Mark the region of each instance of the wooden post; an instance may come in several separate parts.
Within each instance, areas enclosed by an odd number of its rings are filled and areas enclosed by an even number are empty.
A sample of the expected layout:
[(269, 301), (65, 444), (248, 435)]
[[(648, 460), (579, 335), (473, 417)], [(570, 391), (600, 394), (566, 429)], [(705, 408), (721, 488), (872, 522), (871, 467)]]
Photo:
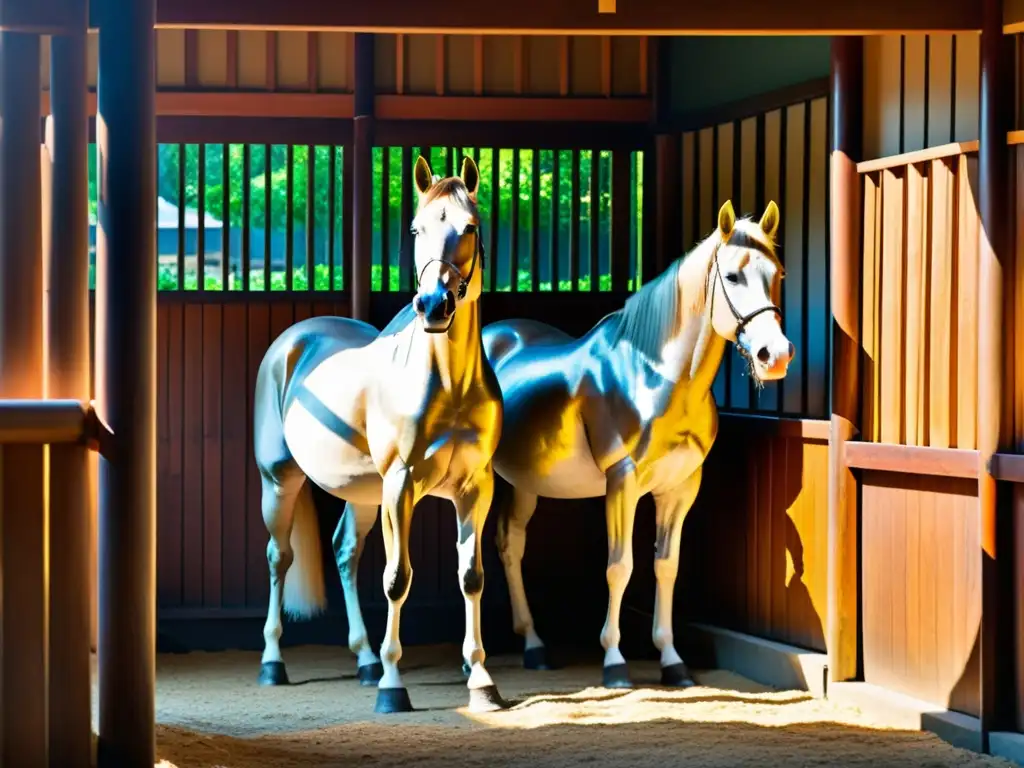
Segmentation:
[(97, 143), (99, 168), (96, 303), (96, 406), (98, 418), (110, 429), (99, 468), (99, 765), (152, 766), (155, 761), (156, 445), (156, 295), (155, 212), (156, 164), (155, 119), (154, 0), (98, 0), (99, 42)]
[[(37, 71), (40, 52), (39, 35), (4, 31), (0, 35), (0, 192), (0, 398), (40, 399), (43, 395), (42, 222), (41, 216), (40, 103), (38, 80), (24, 74)], [(0, 681), (0, 707), (3, 739), (0, 765), (47, 765), (47, 659), (48, 638), (46, 534), (47, 512), (44, 492), (45, 448), (41, 445), (9, 445), (2, 448), (0, 474), (0, 530), (2, 534), (0, 565), (3, 570), (0, 622)]]
[(355, 37), (354, 104), (353, 138), (352, 145), (353, 199), (352, 255), (351, 270), (351, 317), (369, 322), (372, 255), (373, 212), (372, 207), (372, 164), (374, 93), (374, 36), (370, 33), (357, 33)]
[(831, 64), (831, 292), (833, 348), (831, 424), (829, 446), (828, 517), (828, 566), (827, 645), (830, 682), (856, 678), (858, 671), (858, 515), (856, 478), (845, 463), (845, 444), (857, 431), (858, 412), (860, 341), (859, 337), (861, 188), (856, 168), (861, 152), (863, 37), (836, 37), (832, 39)]
[(977, 202), (982, 226), (979, 239), (978, 306), (978, 426), (979, 482), (978, 493), (980, 526), (982, 611), (980, 633), (980, 715), (983, 750), (988, 750), (988, 734), (1005, 726), (1011, 707), (1007, 706), (1013, 677), (1008, 668), (1000, 669), (999, 658), (1006, 664), (1013, 658), (1013, 650), (1005, 645), (1014, 633), (1006, 629), (1013, 607), (1006, 604), (1013, 591), (1004, 586), (1013, 575), (1009, 556), (1013, 548), (1005, 528), (1013, 526), (998, 499), (998, 484), (992, 473), (992, 457), (1000, 448), (1004, 354), (1002, 334), (1003, 284), (1012, 255), (1009, 229), (1012, 214), (1007, 133), (1012, 127), (1014, 104), (1012, 38), (1003, 34), (1003, 0), (983, 0), (983, 23), (981, 37), (980, 136)]
[[(651, 130), (654, 140), (655, 167), (653, 192), (655, 199), (654, 246), (653, 263), (650, 270), (656, 275), (660, 273), (691, 244), (682, 244), (681, 211), (681, 137), (671, 127), (671, 73), (670, 60), (659, 37), (651, 37), (648, 44), (648, 72), (653, 73), (651, 85)], [(652, 192), (645, 186), (645, 193)]]
[[(46, 308), (44, 336), (46, 355), (46, 397), (88, 402), (90, 393), (88, 203), (88, 117), (86, 103), (86, 47), (87, 5), (81, 1), (79, 33), (51, 38), (51, 114), (46, 123), (46, 152), (50, 171), (47, 251), (44, 273)], [(49, 721), (50, 758), (53, 765), (89, 768), (92, 754), (90, 645), (91, 639), (91, 534), (93, 513), (87, 449), (82, 445), (54, 445), (50, 447), (50, 680)]]

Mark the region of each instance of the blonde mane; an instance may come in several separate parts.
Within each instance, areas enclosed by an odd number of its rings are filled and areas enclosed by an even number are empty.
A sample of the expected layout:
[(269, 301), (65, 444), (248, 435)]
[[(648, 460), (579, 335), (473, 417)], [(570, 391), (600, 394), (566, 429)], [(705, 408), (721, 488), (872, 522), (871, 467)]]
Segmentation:
[[(612, 340), (613, 345), (623, 339), (638, 352), (652, 360), (658, 360), (666, 343), (678, 330), (682, 321), (681, 312), (696, 315), (704, 313), (709, 287), (710, 273), (716, 249), (723, 244), (717, 229), (687, 253), (677, 258), (662, 273), (645, 285), (628, 299), (622, 309), (612, 315), (618, 319), (618, 326)], [(782, 266), (775, 255), (775, 245), (768, 240), (757, 223), (747, 217), (736, 221), (728, 246), (743, 246), (735, 237), (739, 235), (758, 251), (772, 260), (781, 272)]]

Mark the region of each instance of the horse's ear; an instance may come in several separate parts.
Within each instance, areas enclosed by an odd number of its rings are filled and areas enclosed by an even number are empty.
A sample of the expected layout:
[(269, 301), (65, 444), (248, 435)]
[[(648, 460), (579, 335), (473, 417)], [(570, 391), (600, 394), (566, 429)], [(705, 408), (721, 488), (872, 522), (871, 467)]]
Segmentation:
[(424, 195), (432, 185), (432, 172), (429, 164), (421, 154), (417, 159), (414, 170), (414, 178), (416, 186), (420, 196)]
[(759, 225), (762, 230), (770, 240), (774, 240), (780, 221), (780, 213), (777, 204), (772, 200), (768, 204), (761, 218)]
[(460, 175), (467, 188), (469, 194), (471, 198), (475, 199), (478, 190), (480, 178), (478, 167), (473, 158), (468, 155), (464, 157)]
[(735, 226), (735, 214), (731, 200), (726, 200), (719, 211), (718, 220), (718, 226), (723, 240), (729, 238)]

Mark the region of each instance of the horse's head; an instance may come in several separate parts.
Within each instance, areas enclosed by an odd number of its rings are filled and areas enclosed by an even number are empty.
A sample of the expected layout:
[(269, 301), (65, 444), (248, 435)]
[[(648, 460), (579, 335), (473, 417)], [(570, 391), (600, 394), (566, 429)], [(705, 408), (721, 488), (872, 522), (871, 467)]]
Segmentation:
[(421, 155), (415, 165), (414, 177), (419, 199), (417, 211), (412, 223), (411, 232), (414, 237), (414, 262), (418, 280), (413, 306), (426, 331), (436, 333), (448, 331), (458, 307), (479, 299), (482, 288), (482, 245), (478, 232), (479, 221), (476, 200), (480, 175), (476, 163), (469, 157), (464, 158), (460, 176), (441, 179), (433, 176), (429, 164)]
[(781, 309), (777, 306), (783, 269), (775, 254), (775, 236), (779, 222), (779, 209), (771, 200), (757, 225), (749, 219), (736, 219), (731, 201), (727, 201), (718, 213), (718, 241), (714, 248), (708, 278), (710, 283), (711, 321), (716, 333), (734, 342), (750, 363), (752, 374), (762, 381), (783, 379), (795, 352), (794, 346), (781, 330)]

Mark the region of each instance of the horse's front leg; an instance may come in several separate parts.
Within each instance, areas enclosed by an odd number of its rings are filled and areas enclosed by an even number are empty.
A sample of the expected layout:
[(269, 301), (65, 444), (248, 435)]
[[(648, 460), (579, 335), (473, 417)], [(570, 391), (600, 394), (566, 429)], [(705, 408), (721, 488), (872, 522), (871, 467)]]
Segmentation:
[(678, 572), (681, 532), (685, 518), (695, 499), (700, 487), (702, 470), (699, 466), (679, 488), (669, 493), (655, 495), (656, 507), (656, 550), (654, 568), (656, 583), (653, 635), (654, 646), (661, 652), (661, 683), (666, 686), (687, 687), (695, 685), (686, 665), (675, 649), (673, 633), (673, 594)]
[(603, 671), (603, 684), (607, 687), (625, 688), (631, 686), (627, 664), (619, 649), (620, 639), (620, 617), (622, 600), (633, 569), (632, 541), (636, 506), (638, 493), (634, 461), (628, 456), (619, 460), (607, 470), (606, 514), (609, 554), (606, 574), (609, 591), (608, 613), (601, 635), (601, 644), (605, 651)]
[(399, 675), (398, 664), (402, 654), (399, 632), (401, 609), (408, 595), (413, 575), (409, 555), (409, 537), (415, 501), (411, 469), (398, 461), (384, 476), (381, 520), (387, 558), (383, 579), (383, 586), (388, 602), (388, 616), (380, 655), (383, 668), (375, 709), (379, 713), (388, 713), (413, 711), (410, 699)]
[(454, 501), (458, 522), (458, 562), (459, 582), (465, 600), (466, 632), (462, 651), (464, 660), (470, 671), (467, 685), (470, 691), (470, 711), (494, 711), (508, 706), (501, 697), (484, 665), (485, 657), (481, 628), (481, 601), (484, 583), (481, 545), (482, 533), (493, 498), (494, 480), (492, 467), (489, 463), (486, 468), (475, 475), (463, 492)]

